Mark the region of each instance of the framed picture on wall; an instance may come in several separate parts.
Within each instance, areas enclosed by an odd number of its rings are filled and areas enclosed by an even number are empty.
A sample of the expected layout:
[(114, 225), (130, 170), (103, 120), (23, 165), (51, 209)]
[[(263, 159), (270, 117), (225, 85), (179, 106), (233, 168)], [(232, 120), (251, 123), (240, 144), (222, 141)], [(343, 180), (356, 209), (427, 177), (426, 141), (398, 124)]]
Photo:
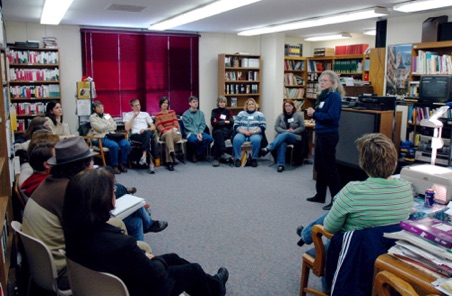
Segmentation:
[(402, 45), (392, 45), (388, 46), (387, 62), (386, 83), (386, 95), (396, 95), (405, 96), (409, 95), (409, 85), (411, 69), (412, 44), (404, 44)]

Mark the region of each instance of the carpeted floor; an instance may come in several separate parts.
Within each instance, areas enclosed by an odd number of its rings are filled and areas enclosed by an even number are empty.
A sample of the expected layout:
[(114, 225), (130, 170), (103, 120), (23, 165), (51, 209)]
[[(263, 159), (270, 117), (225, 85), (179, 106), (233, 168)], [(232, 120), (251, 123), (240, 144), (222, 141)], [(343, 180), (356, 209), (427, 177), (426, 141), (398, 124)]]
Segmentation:
[[(117, 175), (117, 180), (128, 187), (134, 186), (138, 188), (137, 196), (144, 197), (151, 205), (153, 218), (167, 220), (170, 226), (162, 232), (155, 234), (146, 234), (145, 239), (152, 247), (154, 254), (176, 253), (190, 261), (200, 263), (206, 272), (215, 274), (220, 266), (226, 266), (231, 274), (227, 286), (227, 295), (269, 295), (288, 296), (298, 295), (299, 291), (301, 264), (301, 257), (304, 251), (314, 246), (297, 247), (298, 238), (295, 232), (297, 226), (305, 225), (323, 213), (322, 204), (306, 202), (306, 198), (315, 195), (315, 182), (312, 178), (313, 165), (305, 165), (280, 173), (276, 173), (276, 166), (268, 166), (272, 163), (269, 159), (259, 160), (259, 167), (234, 168), (224, 164), (215, 169), (209, 162), (187, 163), (176, 166), (174, 172), (170, 172), (164, 167), (157, 168), (157, 174), (151, 175), (145, 170), (131, 170), (126, 174)], [(313, 275), (310, 282), (318, 288), (320, 281)]]

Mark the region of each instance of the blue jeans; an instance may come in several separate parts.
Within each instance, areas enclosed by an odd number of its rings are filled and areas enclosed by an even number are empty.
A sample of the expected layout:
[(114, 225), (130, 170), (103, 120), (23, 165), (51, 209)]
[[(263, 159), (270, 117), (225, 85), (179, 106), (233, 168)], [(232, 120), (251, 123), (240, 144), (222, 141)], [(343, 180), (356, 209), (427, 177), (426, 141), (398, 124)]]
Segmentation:
[(128, 235), (132, 236), (140, 241), (144, 241), (144, 229), (150, 228), (154, 221), (152, 219), (150, 214), (146, 211), (144, 207), (141, 207), (140, 209), (134, 212), (130, 215), (123, 219), (127, 229)]
[(285, 158), (287, 146), (289, 144), (295, 144), (297, 140), (295, 134), (288, 132), (287, 132), (277, 135), (271, 144), (269, 144), (268, 149), (273, 152), (276, 148), (277, 154), (277, 165), (280, 166), (284, 166), (285, 164)]
[(246, 141), (250, 141), (252, 146), (252, 157), (253, 159), (257, 159), (259, 154), (260, 146), (262, 138), (262, 134), (254, 134), (249, 137), (247, 137), (241, 133), (237, 133), (234, 137), (233, 141), (233, 145), (234, 157), (237, 159), (239, 159), (241, 155), (241, 148), (242, 144)]
[[(121, 164), (127, 164), (127, 161), (128, 155), (130, 151), (130, 143), (128, 140), (124, 139), (118, 142), (109, 139), (105, 137), (105, 138), (102, 139), (102, 143), (103, 147), (105, 147), (109, 149), (110, 159), (110, 165), (114, 167), (118, 166), (119, 150), (121, 150)], [(98, 146), (98, 139), (93, 142), (94, 145)]]
[(306, 226), (302, 231), (301, 233), (301, 237), (305, 243), (306, 244), (308, 245), (313, 243), (312, 234), (312, 228), (314, 225), (319, 224), (323, 225), (324, 220), (327, 215), (329, 212), (328, 210), (325, 214), (320, 217)]
[(203, 140), (200, 142), (195, 134), (191, 134), (187, 139), (188, 143), (189, 143), (194, 147), (196, 148), (195, 152), (197, 156), (199, 156), (203, 154), (207, 149), (213, 141), (213, 139), (210, 135), (210, 134), (203, 132), (202, 134)]

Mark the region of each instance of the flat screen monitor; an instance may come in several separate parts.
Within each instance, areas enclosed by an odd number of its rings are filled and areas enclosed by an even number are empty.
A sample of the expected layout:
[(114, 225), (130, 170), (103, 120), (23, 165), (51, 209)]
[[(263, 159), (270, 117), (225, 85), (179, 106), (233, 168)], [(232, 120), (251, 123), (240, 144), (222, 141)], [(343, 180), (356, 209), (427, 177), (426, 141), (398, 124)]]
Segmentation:
[(448, 101), (452, 101), (452, 76), (427, 75), (421, 77), (420, 82), (419, 95), (419, 99), (423, 102), (434, 102), (443, 103)]

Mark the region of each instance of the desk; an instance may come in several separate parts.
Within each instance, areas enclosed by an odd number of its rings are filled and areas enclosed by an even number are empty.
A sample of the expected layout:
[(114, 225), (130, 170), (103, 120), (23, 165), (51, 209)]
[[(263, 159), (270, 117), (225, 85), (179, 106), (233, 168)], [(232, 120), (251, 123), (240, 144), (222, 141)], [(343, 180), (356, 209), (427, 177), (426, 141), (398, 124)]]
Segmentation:
[[(389, 254), (383, 254), (377, 258), (375, 264), (374, 279), (376, 274), (380, 271), (386, 270), (390, 272), (411, 284), (416, 291), (420, 295), (426, 295), (430, 294), (441, 295), (446, 295), (436, 289), (431, 283), (436, 280), (436, 277), (408, 264)], [(373, 296), (377, 295), (377, 292), (374, 285), (372, 293)]]

